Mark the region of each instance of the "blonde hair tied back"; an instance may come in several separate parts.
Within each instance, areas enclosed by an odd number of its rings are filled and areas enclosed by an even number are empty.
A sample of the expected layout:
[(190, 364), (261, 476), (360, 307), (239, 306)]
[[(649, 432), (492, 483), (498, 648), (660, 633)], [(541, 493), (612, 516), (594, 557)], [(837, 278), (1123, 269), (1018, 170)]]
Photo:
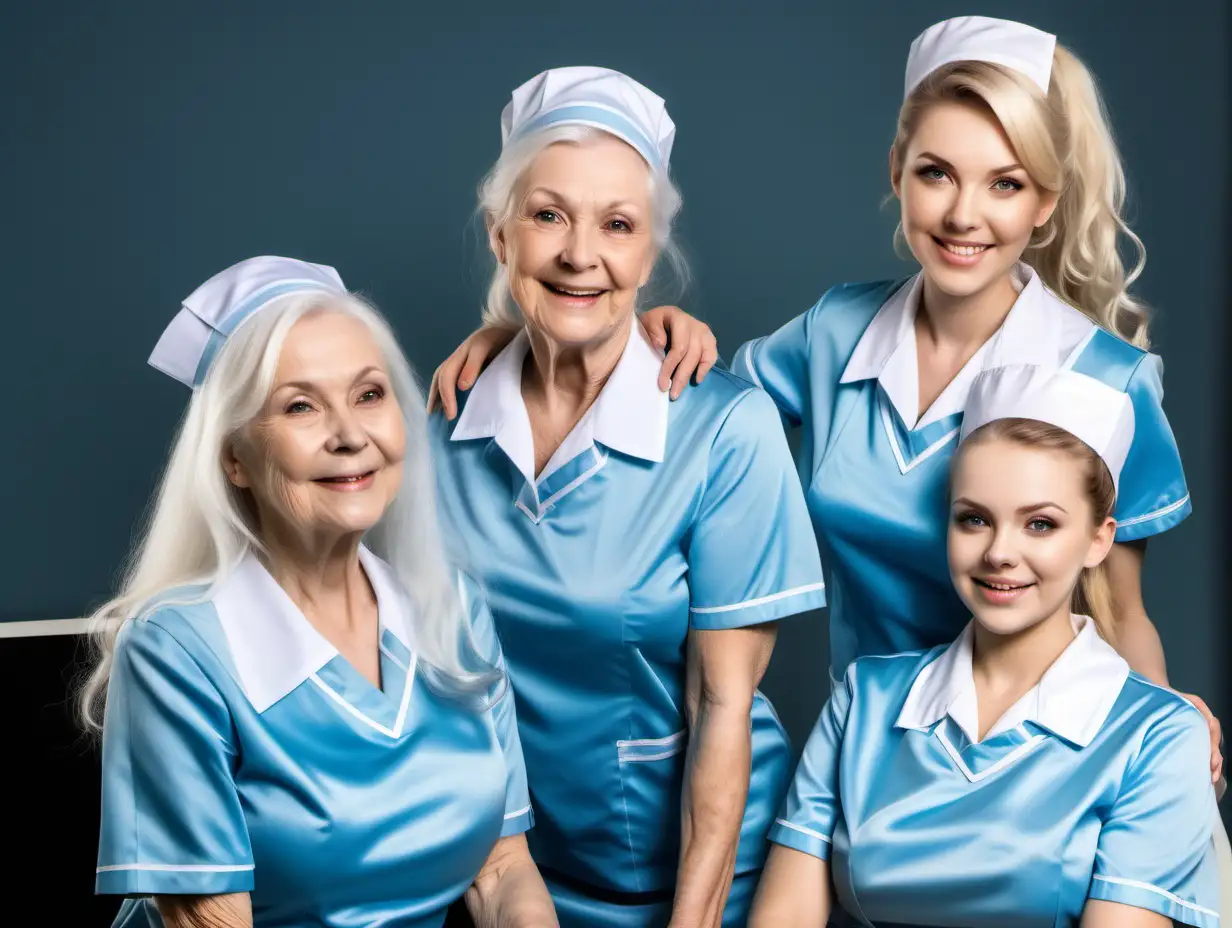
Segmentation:
[[(1059, 45), (1055, 49), (1048, 95), (1024, 75), (996, 64), (977, 61), (953, 62), (934, 71), (910, 94), (900, 111), (892, 153), (894, 177), (900, 177), (907, 145), (925, 110), (942, 102), (973, 103), (987, 107), (998, 120), (1025, 169), (1036, 183), (1059, 197), (1054, 213), (1027, 249), (1022, 259), (1033, 267), (1047, 287), (1105, 329), (1144, 349), (1149, 346), (1147, 307), (1128, 292), (1145, 265), (1145, 246), (1122, 217), (1127, 188), (1123, 167), (1096, 84), (1088, 69), (1072, 52)], [(1119, 251), (1122, 245), (1134, 256), (1128, 271)]]

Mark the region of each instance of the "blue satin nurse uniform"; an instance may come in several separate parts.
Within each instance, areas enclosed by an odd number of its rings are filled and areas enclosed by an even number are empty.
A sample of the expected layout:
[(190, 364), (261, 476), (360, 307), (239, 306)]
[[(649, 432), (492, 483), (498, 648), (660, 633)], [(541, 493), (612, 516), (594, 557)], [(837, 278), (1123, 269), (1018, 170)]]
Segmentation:
[(953, 645), (888, 657), (863, 657), (850, 664), (811, 735), (771, 841), (829, 861), (838, 904), (833, 922), (842, 925), (1046, 928), (1077, 925), (1088, 898), (1151, 910), (1184, 925), (1218, 928), (1219, 889), (1211, 826), (1217, 813), (1209, 773), (1209, 733), (1203, 716), (1182, 697), (1135, 674), (1085, 617), (1074, 617), (1078, 635), (1036, 685), (979, 740), (969, 627)]
[[(359, 558), (379, 602), (381, 689), (371, 684), (316, 631), (255, 557), (250, 554), (207, 600), (194, 605), (166, 604), (121, 629), (106, 708), (102, 758), (102, 818), (97, 892), (130, 895), (251, 893), (254, 928), (368, 928), (375, 925), (436, 928), (482, 867), (498, 837), (524, 832), (533, 823), (512, 698), (507, 685), (489, 710), (445, 698), (424, 685), (407, 619), (410, 603), (386, 564), (361, 547)], [(490, 616), (474, 581), (459, 578), (477, 649), (487, 660), (501, 660)], [(152, 899), (130, 898), (121, 909), (116, 926), (162, 926)]]
[[(527, 838), (565, 926), (662, 926), (670, 910), (680, 850), (681, 794), (688, 736), (684, 714), (686, 637), (691, 629), (730, 629), (774, 621), (824, 604), (818, 550), (780, 420), (766, 394), (727, 372), (718, 372), (671, 403), (656, 385), (662, 359), (634, 322), (621, 358), (592, 406), (536, 478), (531, 430), (520, 387), (529, 344), (523, 332), (494, 360), (470, 391), (455, 426), (436, 415), (432, 429), (443, 519), (466, 548), (468, 570), (484, 584), (513, 681), (536, 825)], [(743, 925), (756, 876), (768, 847), (765, 838), (790, 776), (792, 750), (769, 702), (757, 693), (753, 707), (751, 780), (725, 925)]]
[(765, 388), (788, 424), (804, 427), (798, 465), (827, 573), (833, 681), (855, 657), (931, 647), (953, 641), (970, 616), (952, 587), (946, 559), (948, 473), (971, 383), (982, 370), (1015, 363), (1071, 368), (1129, 393), (1135, 411), (1135, 437), (1121, 476), (1116, 513), (1118, 542), (1134, 541), (1168, 530), (1192, 510), (1178, 451), (1162, 406), (1161, 359), (1103, 330), (1046, 288), (1032, 269), (1022, 263), (1014, 270), (1019, 296), (1000, 329), (973, 356), (922, 417), (918, 415), (918, 372), (914, 321), (922, 290), (923, 273), (905, 281), (842, 285), (827, 292), (815, 306), (774, 333), (742, 346), (733, 359), (732, 370)]

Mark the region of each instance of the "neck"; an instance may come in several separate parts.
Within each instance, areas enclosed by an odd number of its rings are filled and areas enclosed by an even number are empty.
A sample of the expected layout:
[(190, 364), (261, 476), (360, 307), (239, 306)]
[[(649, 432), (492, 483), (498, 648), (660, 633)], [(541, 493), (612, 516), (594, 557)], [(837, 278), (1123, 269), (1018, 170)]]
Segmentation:
[(982, 683), (990, 692), (1011, 694), (1015, 700), (1038, 684), (1043, 675), (1075, 638), (1068, 599), (1062, 608), (1049, 617), (1019, 632), (1003, 635), (990, 631), (977, 621), (973, 623), (972, 673), (978, 683)]
[(589, 408), (604, 386), (621, 357), (631, 333), (630, 319), (613, 327), (600, 338), (583, 346), (562, 345), (538, 329), (528, 325), (529, 358), (523, 369), (522, 390), (525, 398), (537, 400), (548, 413), (579, 414)]
[(976, 349), (988, 341), (1002, 324), (1018, 297), (1009, 271), (981, 290), (967, 295), (957, 296), (945, 293), (925, 275), (919, 310), (916, 315), (917, 338), (924, 338), (939, 346)]
[(364, 606), (374, 602), (374, 595), (357, 557), (362, 533), (311, 535), (298, 533), (273, 520), (262, 519), (263, 526), (268, 526), (261, 537), (266, 551), (261, 559), (271, 575), (305, 616), (315, 624), (322, 623), (346, 630), (360, 621)]

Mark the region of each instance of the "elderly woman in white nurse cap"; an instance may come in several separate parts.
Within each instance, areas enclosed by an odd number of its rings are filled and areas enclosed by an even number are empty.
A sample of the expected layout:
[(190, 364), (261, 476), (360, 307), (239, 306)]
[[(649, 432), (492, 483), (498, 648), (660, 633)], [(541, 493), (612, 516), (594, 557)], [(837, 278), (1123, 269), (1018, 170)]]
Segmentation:
[(597, 67), (548, 70), (517, 89), (502, 118), (503, 151), (480, 191), (496, 266), (487, 304), (487, 318), (512, 320), (523, 330), (477, 379), (454, 423), (436, 415), (430, 422), (443, 514), (468, 551), (468, 567), (485, 584), (517, 699), (537, 826), (527, 838), (565, 928), (743, 925), (766, 847), (765, 836), (786, 783), (791, 750), (770, 705), (757, 690), (780, 619), (823, 604), (820, 559), (779, 417), (766, 394), (722, 370), (682, 392), (674, 404), (658, 385), (664, 358), (637, 320), (639, 293), (671, 248), (671, 223), (680, 201), (667, 169), (676, 129), (661, 98), (627, 76)]
[(102, 820), (96, 891), (127, 896), (116, 925), (230, 928), (395, 924), (439, 928), (451, 902), (463, 895), (479, 923), (541, 928), (556, 924), (549, 899), (522, 835), (533, 822), (514, 710), (489, 612), (475, 584), (447, 564), (438, 534), (421, 396), (391, 330), (373, 309), (347, 292), (333, 268), (264, 256), (239, 263), (210, 279), (184, 302), (149, 361), (193, 391), (152, 512), (119, 595), (98, 611), (100, 659), (82, 699), (92, 727), (104, 698)]

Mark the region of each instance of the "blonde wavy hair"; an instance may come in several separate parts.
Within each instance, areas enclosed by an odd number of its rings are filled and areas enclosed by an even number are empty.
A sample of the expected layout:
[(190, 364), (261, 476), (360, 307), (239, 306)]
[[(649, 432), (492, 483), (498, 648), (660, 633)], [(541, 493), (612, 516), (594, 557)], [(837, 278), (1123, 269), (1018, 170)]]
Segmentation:
[[(1142, 348), (1149, 347), (1147, 307), (1128, 293), (1145, 264), (1145, 247), (1121, 216), (1127, 190), (1124, 171), (1101, 98), (1089, 69), (1072, 53), (1058, 44), (1054, 53), (1049, 90), (1046, 96), (1031, 80), (1016, 71), (988, 62), (960, 61), (936, 69), (912, 92), (901, 108), (891, 156), (895, 182), (901, 177), (907, 145), (923, 114), (934, 104), (946, 102), (976, 103), (987, 107), (999, 121), (1024, 168), (1039, 187), (1058, 195), (1058, 204), (1047, 224), (1034, 235), (1023, 257), (1052, 291), (1107, 330)], [(1118, 249), (1123, 240), (1135, 258), (1127, 271)]]

